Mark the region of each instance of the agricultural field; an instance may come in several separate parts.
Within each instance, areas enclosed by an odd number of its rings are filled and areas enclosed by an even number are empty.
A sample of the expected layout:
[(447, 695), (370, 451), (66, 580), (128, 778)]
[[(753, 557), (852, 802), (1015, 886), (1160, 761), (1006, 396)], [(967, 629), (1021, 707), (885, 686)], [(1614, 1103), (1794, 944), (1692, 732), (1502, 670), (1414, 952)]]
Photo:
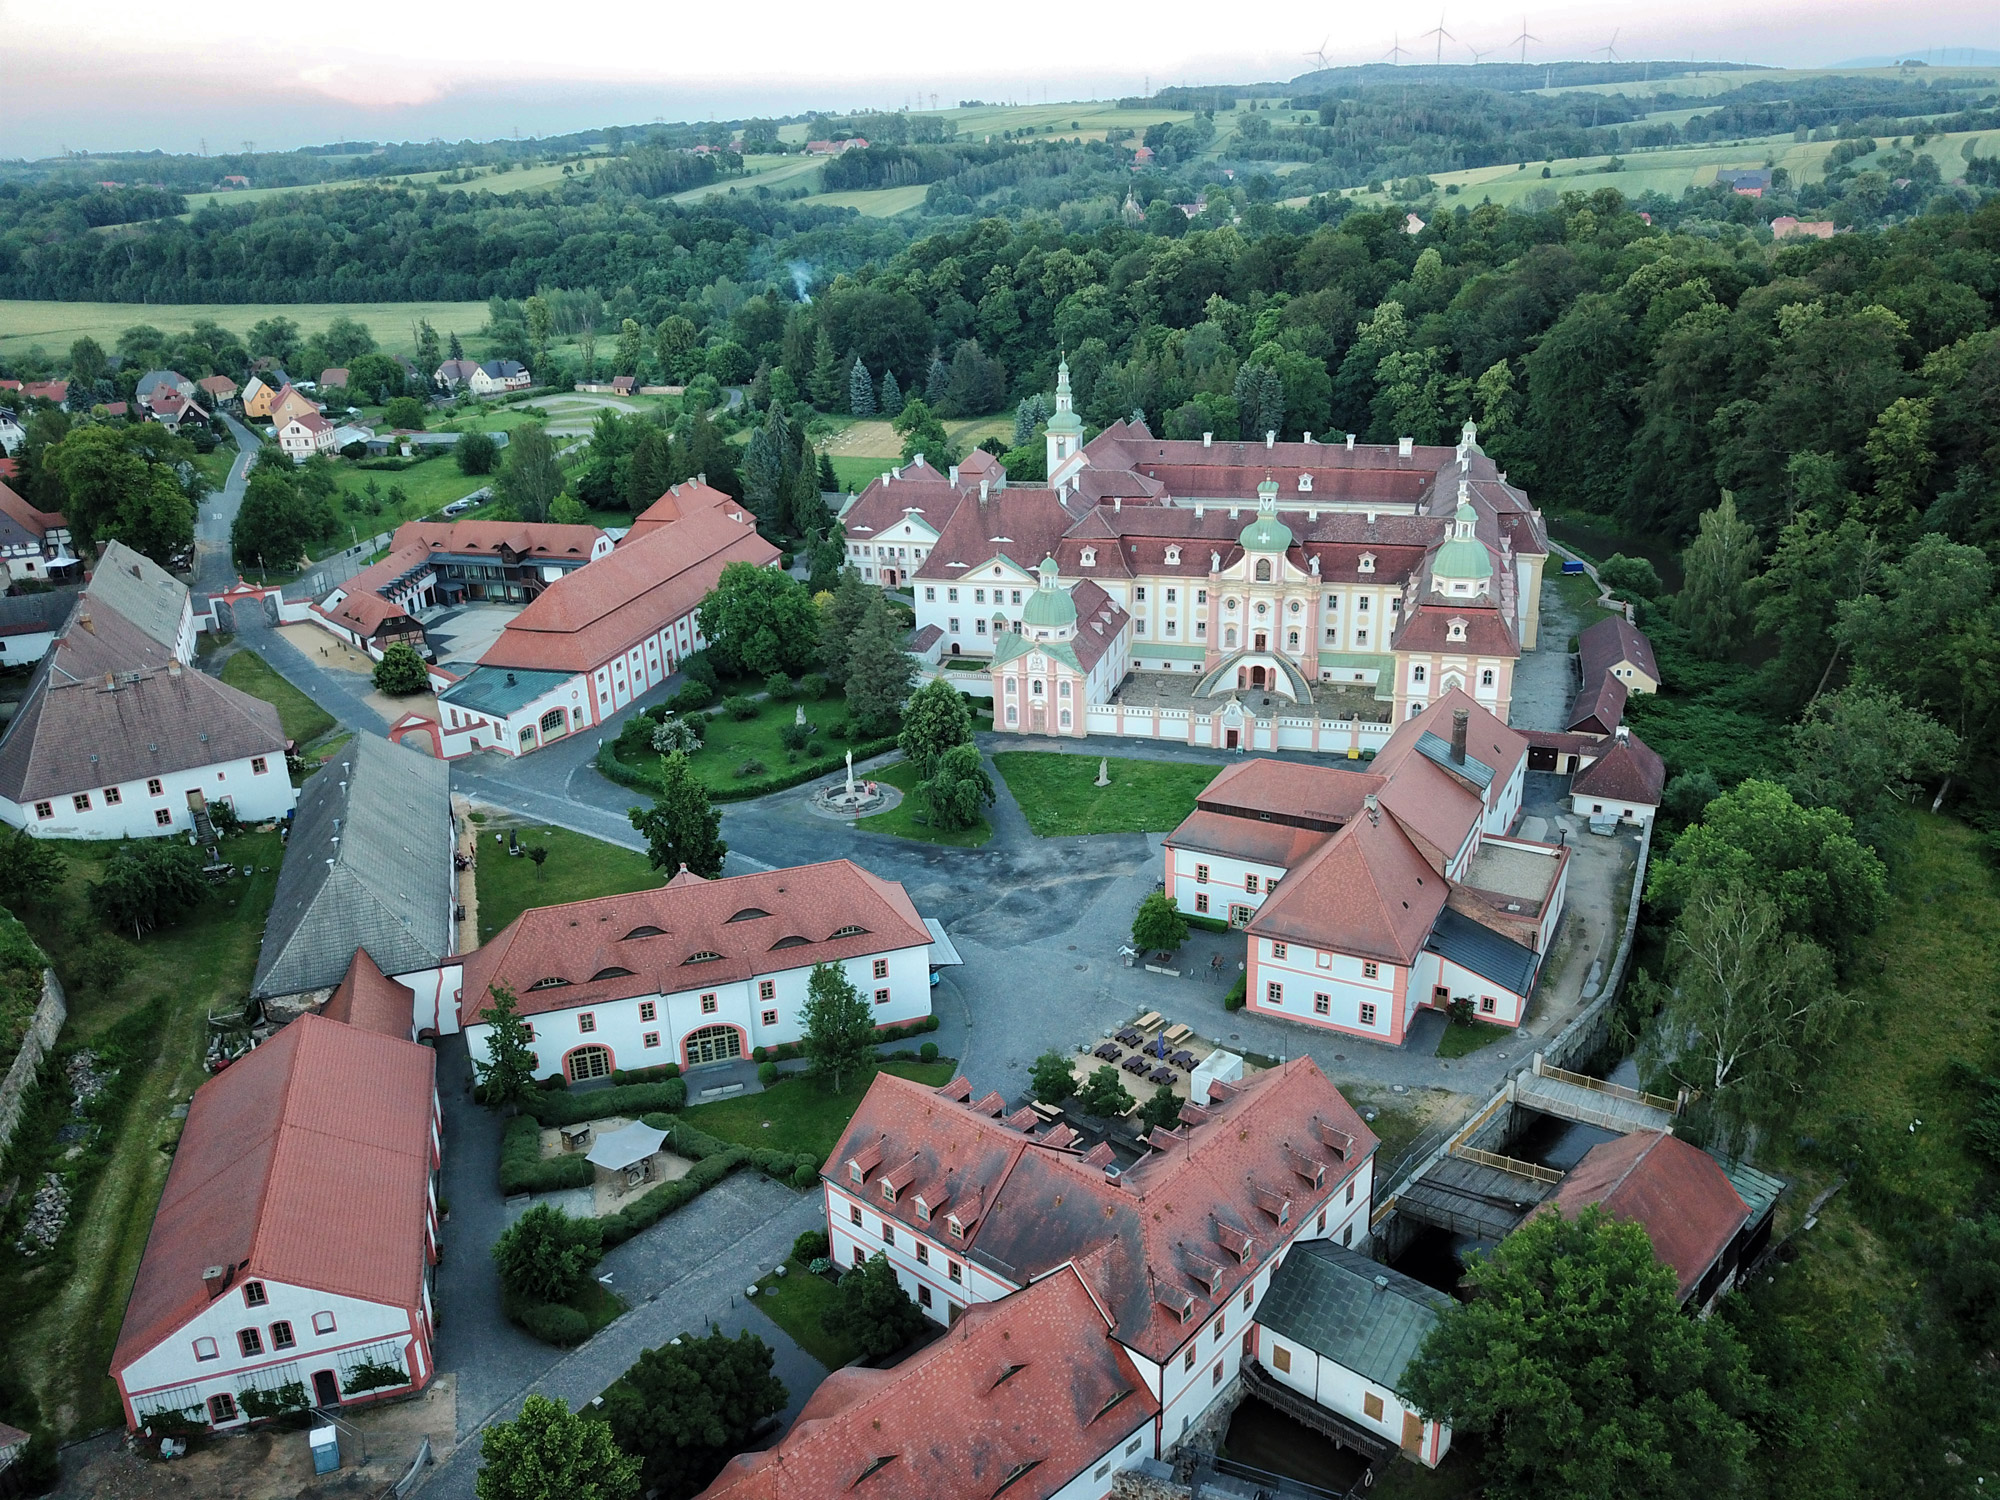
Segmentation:
[(455, 331), (468, 340), (486, 323), (487, 309), (483, 302), (441, 302), (334, 304), (150, 304), (0, 300), (0, 354), (19, 355), (38, 344), (51, 354), (66, 350), (76, 338), (88, 335), (109, 349), (123, 330), (142, 323), (173, 333), (206, 318), (243, 337), (254, 323), (280, 315), (297, 322), (305, 336), (323, 331), (338, 316), (350, 316), (368, 327), (385, 353), (415, 354), (413, 330), (418, 321), (427, 319), (443, 338)]
[(865, 217), (889, 218), (916, 209), (924, 203), (928, 189), (921, 184), (881, 189), (813, 194), (808, 201), (832, 207), (852, 208)]
[(1685, 97), (1716, 97), (1753, 84), (1782, 83), (1831, 76), (1866, 79), (1905, 80), (1915, 78), (1934, 84), (1960, 80), (1984, 81), (2000, 78), (2000, 70), (1990, 66), (1930, 66), (1908, 70), (1895, 67), (1808, 69), (1748, 69), (1703, 73), (1653, 80), (1581, 85), (1533, 91), (1546, 95), (1569, 93), (1621, 95), (1634, 100), (1669, 94)]
[[(245, 189), (223, 193), (187, 193), (190, 212), (178, 217), (189, 218), (194, 210), (210, 206), (226, 207), (259, 202), (290, 195), (410, 184), (427, 187), (449, 172), (439, 171), (388, 177), (378, 176), (283, 187)], [(564, 180), (563, 168), (577, 160), (573, 159), (519, 168), (505, 172), (474, 168), (482, 174), (467, 182), (444, 184), (447, 189), (474, 193), (506, 193), (542, 190), (558, 185)]]

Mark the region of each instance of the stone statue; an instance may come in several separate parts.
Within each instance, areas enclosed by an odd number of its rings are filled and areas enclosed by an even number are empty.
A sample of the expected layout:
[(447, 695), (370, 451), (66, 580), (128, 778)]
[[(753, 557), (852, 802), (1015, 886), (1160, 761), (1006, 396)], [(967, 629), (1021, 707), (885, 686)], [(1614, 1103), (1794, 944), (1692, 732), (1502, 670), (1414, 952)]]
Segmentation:
[(850, 798), (855, 792), (854, 778), (852, 772), (852, 753), (849, 749), (845, 754), (845, 791)]
[(1098, 787), (1105, 787), (1110, 784), (1108, 773), (1108, 758), (1101, 758), (1099, 771), (1094, 784)]
[(803, 705), (802, 703), (795, 708), (795, 725), (799, 727), (806, 727), (807, 721)]

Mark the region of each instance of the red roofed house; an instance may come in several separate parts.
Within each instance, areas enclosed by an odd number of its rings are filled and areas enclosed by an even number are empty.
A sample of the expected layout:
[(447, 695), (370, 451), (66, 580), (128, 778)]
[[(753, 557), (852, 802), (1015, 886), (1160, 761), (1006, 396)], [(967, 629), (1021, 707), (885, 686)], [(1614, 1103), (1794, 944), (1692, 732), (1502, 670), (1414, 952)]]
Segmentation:
[(1621, 615), (1610, 615), (1589, 626), (1578, 636), (1578, 651), (1582, 682), (1591, 685), (1608, 673), (1623, 684), (1628, 693), (1652, 694), (1658, 691), (1661, 675), (1649, 638)]
[[(1367, 1238), (1375, 1136), (1312, 1060), (1304, 1058), (1215, 1087), (1209, 1105), (1185, 1107), (1178, 1127), (1153, 1133), (1148, 1155), (1121, 1171), (1083, 1150), (1063, 1127), (1037, 1135), (971, 1104), (963, 1079), (941, 1090), (878, 1074), (822, 1174), (833, 1259), (845, 1266), (882, 1253), (926, 1316), (951, 1328), (1005, 1326), (1011, 1307), (1028, 1308), (1043, 1278), (1066, 1272), (1080, 1278), (1113, 1343), (1138, 1372), (1153, 1406), (1136, 1448), (1110, 1439), (1024, 1476), (1032, 1495), (1101, 1497), (1110, 1491), (1109, 1472), (1203, 1436), (1210, 1421), (1230, 1410), (1240, 1370), (1261, 1355), (1255, 1328), (1258, 1306), (1291, 1246), (1306, 1239), (1349, 1245)], [(910, 1479), (897, 1478), (898, 1461), (880, 1472), (894, 1496), (989, 1495), (1034, 1452), (1007, 1453), (994, 1475), (924, 1487), (914, 1454)], [(1053, 1444), (1077, 1430), (1088, 1440), (1109, 1396), (1067, 1400), (1067, 1392), (1026, 1432)], [(906, 1401), (926, 1402), (924, 1364), (914, 1361), (889, 1374)], [(930, 1432), (955, 1432), (966, 1407), (932, 1406)], [(1064, 1354), (1032, 1339), (1025, 1365)], [(831, 1494), (830, 1486), (809, 1485), (791, 1493)], [(909, 1453), (893, 1441), (874, 1453)]]
[(329, 367), (321, 372), (317, 383), (318, 389), (322, 392), (335, 388), (344, 389), (349, 383), (350, 376), (347, 367)]
[(244, 1395), (252, 1390), (326, 1408), (424, 1387), (433, 1376), (431, 1278), (438, 1242), (434, 1176), (441, 1155), (434, 1053), (405, 1038), (308, 1014), (199, 1087), (194, 1096), (127, 1307), (112, 1366), (129, 1427), (141, 1429), (150, 1416), (174, 1412), (222, 1429), (246, 1422)]
[(320, 410), (318, 404), (291, 385), (287, 384), (276, 392), (270, 403), (268, 414), (275, 430), (281, 428), (294, 416), (309, 414), (318, 415)]
[(239, 390), (237, 383), (227, 375), (217, 374), (201, 378), (196, 383), (197, 387), (208, 396), (212, 404), (217, 405), (229, 402), (237, 397)]
[(1165, 890), (1184, 910), (1248, 929), (1247, 1007), (1259, 1013), (1400, 1045), (1416, 1010), (1470, 998), (1482, 1020), (1518, 1026), (1557, 928), (1566, 891), (1568, 849), (1508, 836), (1521, 810), (1528, 742), (1455, 689), (1419, 717), (1402, 724), (1366, 772), (1257, 759), (1224, 770), (1197, 799), (1196, 809), (1166, 840)]
[(1681, 1302), (1703, 1310), (1734, 1283), (1735, 1274), (1768, 1229), (1770, 1209), (1782, 1184), (1759, 1173), (1736, 1170), (1761, 1200), (1754, 1210), (1722, 1164), (1704, 1151), (1667, 1132), (1639, 1130), (1593, 1147), (1564, 1179), (1552, 1201), (1543, 1210), (1574, 1218), (1594, 1204), (1615, 1220), (1638, 1223), (1645, 1230), (1660, 1261), (1676, 1274)]
[(331, 452), (334, 445), (335, 427), (315, 410), (293, 412), (276, 427), (276, 436), (279, 447), (297, 464), (304, 463), (317, 453)]
[(663, 887), (626, 895), (527, 910), (481, 947), (432, 971), (400, 975), (396, 981), (414, 994), (414, 1023), (443, 1035), (464, 1028), (473, 1056), (480, 1056), (491, 1029), (482, 1018), (494, 984), (510, 987), (532, 1028), (537, 1073), (578, 1082), (673, 1061), (687, 1068), (746, 1057), (755, 1049), (800, 1040), (808, 977), (816, 963), (837, 964), (870, 1001), (877, 1026), (906, 1024), (930, 1014), (929, 957), (933, 934), (902, 888), (844, 860), (707, 881), (684, 870)]
[(1641, 827), (1653, 818), (1663, 797), (1666, 770), (1660, 756), (1622, 724), (1615, 729), (1610, 746), (1572, 780), (1570, 797), (1572, 811), (1593, 820), (1611, 818)]
[(817, 1388), (786, 1436), (770, 1449), (738, 1455), (703, 1493), (703, 1500), (779, 1500), (846, 1493), (867, 1475), (866, 1495), (886, 1500), (1004, 1492), (1021, 1500), (1077, 1500), (1109, 1494), (1111, 1472), (1153, 1454), (1159, 1404), (1132, 1356), (1118, 1343), (1108, 1311), (1093, 1292), (1088, 1271), (1068, 1263), (999, 1303), (972, 1307), (946, 1334), (895, 1369), (844, 1368)]
[(0, 562), (8, 578), (45, 581), (53, 574), (75, 567), (77, 560), (67, 551), (71, 538), (66, 516), (38, 510), (6, 484), (0, 481)]
[(439, 696), (441, 752), (450, 758), (488, 747), (519, 755), (605, 720), (666, 680), (680, 661), (703, 644), (695, 613), (731, 561), (774, 566), (780, 550), (757, 533), (754, 518), (729, 496), (698, 481), (677, 486), (641, 515), (615, 550), (557, 579), (513, 619), (473, 669)]

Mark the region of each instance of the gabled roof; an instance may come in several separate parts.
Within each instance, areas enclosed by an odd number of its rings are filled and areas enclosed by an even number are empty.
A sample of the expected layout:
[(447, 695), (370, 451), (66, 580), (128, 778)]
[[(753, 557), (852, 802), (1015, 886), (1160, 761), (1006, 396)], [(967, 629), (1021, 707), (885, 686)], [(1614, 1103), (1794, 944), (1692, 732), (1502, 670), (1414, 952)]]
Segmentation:
[[(71, 623), (39, 665), (17, 713), (0, 738), (0, 798), (26, 803), (259, 755), (282, 758), (286, 742), (275, 708), (206, 675), (181, 666), (166, 648), (87, 592)], [(270, 774), (283, 775), (281, 758)]]
[(1405, 1370), (1442, 1314), (1453, 1306), (1453, 1298), (1367, 1257), (1326, 1240), (1308, 1240), (1295, 1245), (1274, 1277), (1257, 1313), (1257, 1322), (1271, 1333), (1293, 1341), (1389, 1390), (1399, 1391)]
[(348, 369), (343, 367), (329, 367), (321, 372), (317, 383), (322, 388), (337, 386), (344, 387), (348, 384), (350, 376)]
[(1067, 1265), (1002, 1301), (970, 1307), (940, 1338), (893, 1370), (838, 1370), (817, 1389), (789, 1433), (772, 1448), (736, 1456), (703, 1494), (705, 1500), (780, 1500), (856, 1493), (874, 1500), (922, 1500), (1005, 1494), (1008, 1500), (1047, 1500), (1158, 1415), (1159, 1405), (1128, 1355), (1110, 1337), (1106, 1316), (1078, 1268)]
[(473, 519), (444, 522), (410, 521), (398, 527), (391, 542), (394, 550), (420, 544), (428, 553), (486, 557), (512, 556), (586, 562), (605, 533), (594, 525)]
[(60, 633), (78, 605), (78, 595), (65, 591), (45, 591), (40, 593), (0, 596), (0, 637), (45, 632)]
[(980, 501), (975, 494), (956, 507), (918, 571), (918, 577), (955, 583), (972, 576), (973, 571), (996, 558), (1005, 558), (1023, 571), (1031, 574), (1044, 557), (1052, 555), (1074, 518), (1050, 489), (1009, 487)]
[(1627, 804), (1656, 807), (1660, 804), (1666, 775), (1662, 758), (1634, 734), (1621, 728), (1608, 749), (1574, 778), (1571, 789), (1574, 793)]
[(332, 424), (317, 412), (311, 411), (300, 411), (291, 415), (285, 425), (289, 426), (296, 425), (315, 435), (332, 430)]
[(252, 992), (257, 997), (299, 993), (339, 984), (357, 949), (365, 947), (387, 974), (404, 973), (435, 965), (454, 950), (451, 915), (455, 894), (448, 765), (362, 731), (316, 773), (301, 790), (264, 936)]
[(1582, 680), (1587, 683), (1597, 680), (1621, 662), (1630, 664), (1656, 683), (1662, 680), (1650, 640), (1621, 615), (1607, 615), (1581, 632), (1578, 638), (1578, 651)]
[(1548, 1209), (1573, 1218), (1590, 1205), (1600, 1206), (1610, 1217), (1644, 1227), (1659, 1260), (1676, 1273), (1682, 1298), (1687, 1296), (1749, 1218), (1751, 1210), (1731, 1184), (1721, 1165), (1704, 1151), (1664, 1131), (1638, 1131), (1592, 1147), (1564, 1179)]
[[(0, 483), (0, 516), (17, 525), (37, 542), (45, 542), (47, 530), (68, 527), (66, 517), (60, 513), (41, 512), (4, 483)], [(106, 546), (123, 546), (114, 542)]]
[(900, 883), (881, 879), (846, 859), (705, 881), (684, 871), (661, 889), (528, 910), (465, 959), (463, 992), (468, 1021), (482, 1012), (494, 983), (514, 990), (524, 1015), (645, 994), (668, 993), (932, 942), (930, 934)]
[(1248, 926), (1254, 935), (1323, 944), (1336, 929), (1341, 951), (1407, 965), (1421, 952), (1449, 894), (1449, 883), (1406, 836), (1397, 819), (1380, 812), (1355, 819), (1284, 879), (1277, 894), (1266, 899)]
[(364, 948), (357, 948), (344, 976), (319, 1013), (326, 1018), (379, 1034), (409, 1039), (413, 1026), (413, 993), (386, 976)]
[(238, 387), (234, 380), (226, 375), (217, 374), (204, 377), (196, 382), (199, 388), (215, 398), (225, 400), (237, 395)]
[(674, 485), (637, 516), (620, 541), (627, 545), (641, 537), (697, 511), (713, 509), (742, 509), (741, 504), (725, 492), (696, 479)]
[(1605, 671), (1593, 681), (1587, 678), (1573, 707), (1567, 727), (1570, 731), (1606, 735), (1612, 734), (1620, 725), (1628, 695), (1624, 682)]
[(429, 1048), (306, 1014), (207, 1082), (194, 1095), (128, 1304), (113, 1362), (116, 1371), (144, 1354), (206, 1307), (210, 1299), (201, 1274), (210, 1265), (234, 1268), (227, 1296), (246, 1279), (258, 1278), (407, 1308), (419, 1307), (425, 1271), (434, 1090), (434, 1057)]
[(178, 646), (184, 617), (189, 605), (189, 589), (143, 554), (114, 539), (104, 546), (96, 571), (91, 574), (83, 593), (94, 604), (114, 611), (170, 652)]

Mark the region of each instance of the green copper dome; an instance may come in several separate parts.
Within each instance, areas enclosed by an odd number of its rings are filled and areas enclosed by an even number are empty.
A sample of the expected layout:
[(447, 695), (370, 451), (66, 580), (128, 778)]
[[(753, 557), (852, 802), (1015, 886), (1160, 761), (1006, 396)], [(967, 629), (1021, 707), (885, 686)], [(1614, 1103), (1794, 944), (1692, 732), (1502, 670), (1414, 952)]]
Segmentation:
[(1460, 580), (1485, 580), (1493, 573), (1491, 557), (1486, 547), (1475, 536), (1476, 514), (1470, 504), (1462, 501), (1458, 507), (1454, 523), (1453, 535), (1440, 548), (1432, 564), (1433, 577)]
[(1080, 434), (1083, 430), (1083, 423), (1073, 409), (1073, 398), (1066, 358), (1059, 365), (1055, 405), (1056, 409), (1046, 423), (1046, 430), (1051, 433), (1064, 434)]
[(1285, 553), (1293, 543), (1293, 533), (1276, 515), (1278, 484), (1268, 476), (1258, 487), (1259, 515), (1239, 534), (1239, 541), (1246, 552), (1262, 552)]
[(1059, 586), (1057, 580), (1057, 565), (1052, 558), (1045, 558), (1039, 568), (1039, 586), (1024, 604), (1022, 615), (1023, 625), (1030, 628), (1059, 629), (1074, 627), (1077, 619), (1077, 611), (1070, 594)]

